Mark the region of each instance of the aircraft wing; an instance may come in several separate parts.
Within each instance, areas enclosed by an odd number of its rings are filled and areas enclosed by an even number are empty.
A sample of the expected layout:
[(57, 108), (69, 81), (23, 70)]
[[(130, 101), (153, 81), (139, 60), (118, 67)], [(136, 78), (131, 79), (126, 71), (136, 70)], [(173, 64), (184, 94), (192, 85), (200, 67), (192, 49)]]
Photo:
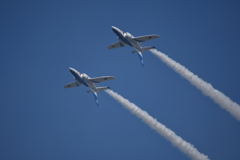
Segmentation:
[(115, 42), (117, 43), (114, 43), (108, 46), (108, 49), (112, 49), (121, 47), (126, 46), (124, 44), (120, 42)]
[(82, 84), (79, 85), (77, 82), (74, 82), (70, 83), (64, 86), (64, 88), (71, 88), (75, 87), (82, 86)]
[(147, 35), (143, 36), (137, 37), (132, 38), (138, 42), (143, 42), (154, 39), (161, 37), (157, 35)]
[(97, 83), (110, 80), (115, 79), (115, 77), (109, 76), (101, 76), (103, 77), (90, 78), (89, 80), (95, 83)]

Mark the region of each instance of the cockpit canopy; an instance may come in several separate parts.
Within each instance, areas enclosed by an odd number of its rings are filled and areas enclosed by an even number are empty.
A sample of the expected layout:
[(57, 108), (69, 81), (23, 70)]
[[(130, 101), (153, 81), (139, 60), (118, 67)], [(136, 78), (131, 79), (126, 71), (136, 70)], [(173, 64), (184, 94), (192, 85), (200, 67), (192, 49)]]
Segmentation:
[(90, 78), (87, 74), (83, 73), (82, 72), (82, 76), (85, 78)]
[(125, 35), (132, 38), (134, 37), (128, 32), (126, 32)]

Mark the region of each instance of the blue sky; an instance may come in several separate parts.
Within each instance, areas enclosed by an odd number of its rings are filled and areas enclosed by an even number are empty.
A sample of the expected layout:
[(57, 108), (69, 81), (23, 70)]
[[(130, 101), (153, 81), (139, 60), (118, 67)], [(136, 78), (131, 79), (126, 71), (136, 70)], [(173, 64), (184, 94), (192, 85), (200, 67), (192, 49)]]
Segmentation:
[(83, 159), (87, 160), (100, 159), (104, 160), (137, 159), (141, 160), (152, 159), (184, 160), (189, 158), (124, 108), (117, 102), (104, 92), (99, 92), (99, 99), (100, 107), (97, 107), (92, 95), (87, 93), (87, 87), (64, 89), (64, 85), (73, 81), (73, 77), (67, 67), (72, 67), (93, 77), (102, 76), (115, 76), (115, 80), (101, 83), (100, 86), (108, 86), (147, 112), (184, 139), (192, 144), (201, 152), (208, 155), (210, 159), (226, 160), (227, 159), (236, 160), (240, 159), (240, 123), (230, 115), (165, 64), (150, 52), (143, 53), (145, 67), (143, 68), (136, 54), (130, 53), (133, 49), (129, 47), (108, 50), (107, 46), (117, 41), (116, 36), (109, 27), (115, 26), (136, 36), (151, 34), (159, 34), (161, 38), (143, 43), (155, 47), (172, 58), (209, 83), (239, 104), (240, 100), (240, 83), (239, 69), (240, 37), (239, 2), (231, 0), (227, 1), (220, 0), (188, 1), (181, 2), (176, 0), (166, 1), (157, 0), (143, 1), (131, 1), (127, 0), (119, 1), (47, 1), (11, 1), (1, 0), (0, 5), (0, 75), (1, 79), (0, 88), (0, 159), (12, 160), (53, 159)]

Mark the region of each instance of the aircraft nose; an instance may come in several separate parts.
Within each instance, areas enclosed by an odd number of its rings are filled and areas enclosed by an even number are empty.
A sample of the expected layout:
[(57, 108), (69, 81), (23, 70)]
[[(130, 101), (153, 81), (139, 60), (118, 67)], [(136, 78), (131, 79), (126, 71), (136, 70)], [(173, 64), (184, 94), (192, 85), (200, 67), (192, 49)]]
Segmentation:
[(114, 32), (120, 30), (116, 27), (113, 26), (111, 27)]
[(113, 26), (111, 27), (113, 31), (116, 35), (120, 35), (118, 34), (121, 33), (121, 31), (116, 27)]
[(74, 69), (70, 67), (69, 68), (70, 72), (73, 74), (77, 73), (76, 72), (75, 69)]

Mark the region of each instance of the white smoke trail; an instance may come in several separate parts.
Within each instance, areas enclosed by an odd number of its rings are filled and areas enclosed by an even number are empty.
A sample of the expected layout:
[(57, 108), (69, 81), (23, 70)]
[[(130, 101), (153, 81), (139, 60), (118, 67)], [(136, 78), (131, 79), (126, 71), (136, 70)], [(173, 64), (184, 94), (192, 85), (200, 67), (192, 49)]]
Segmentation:
[(145, 111), (144, 111), (138, 107), (134, 104), (130, 102), (126, 99), (111, 90), (105, 90), (109, 95), (115, 99), (120, 103), (127, 109), (138, 117), (144, 122), (157, 132), (168, 140), (175, 146), (179, 148), (182, 152), (188, 155), (191, 159), (196, 160), (209, 160), (209, 158), (203, 154), (198, 151), (193, 145), (187, 142), (180, 137), (176, 135), (173, 131), (169, 129), (165, 126), (159, 122), (151, 116)]
[(151, 49), (150, 51), (174, 70), (178, 73), (183, 77), (189, 81), (190, 83), (203, 92), (204, 95), (208, 96), (215, 101), (215, 103), (219, 104), (222, 108), (226, 110), (231, 114), (238, 120), (240, 121), (240, 106), (225, 95), (221, 92), (213, 88), (212, 85), (204, 81), (196, 75), (180, 64), (173, 60), (163, 53), (155, 49)]

